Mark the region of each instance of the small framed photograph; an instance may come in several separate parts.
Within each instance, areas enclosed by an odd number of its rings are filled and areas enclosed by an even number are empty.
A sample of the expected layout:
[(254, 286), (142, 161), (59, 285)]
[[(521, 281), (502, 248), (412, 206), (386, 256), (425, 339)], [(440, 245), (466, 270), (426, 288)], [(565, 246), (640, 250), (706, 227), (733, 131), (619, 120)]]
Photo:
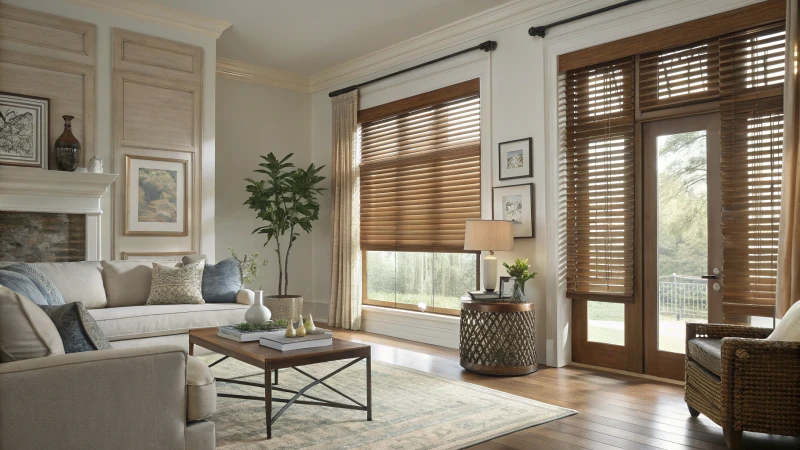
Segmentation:
[(48, 165), (49, 131), (49, 98), (27, 96), (18, 94), (0, 92), (0, 164), (42, 168), (47, 169)]
[(528, 178), (533, 176), (532, 157), (532, 138), (527, 138), (518, 140), (503, 142), (498, 144), (499, 162), (499, 177), (500, 181), (521, 178)]
[(125, 235), (175, 236), (188, 236), (188, 175), (187, 171), (188, 161), (183, 159), (173, 159), (130, 155), (126, 155), (126, 212)]
[(534, 238), (534, 185), (531, 183), (518, 185), (498, 187), (493, 188), (493, 216), (494, 220), (507, 220), (513, 222), (514, 238)]
[(501, 276), (499, 285), (500, 289), (500, 297), (511, 297), (513, 290), (514, 285), (509, 276)]

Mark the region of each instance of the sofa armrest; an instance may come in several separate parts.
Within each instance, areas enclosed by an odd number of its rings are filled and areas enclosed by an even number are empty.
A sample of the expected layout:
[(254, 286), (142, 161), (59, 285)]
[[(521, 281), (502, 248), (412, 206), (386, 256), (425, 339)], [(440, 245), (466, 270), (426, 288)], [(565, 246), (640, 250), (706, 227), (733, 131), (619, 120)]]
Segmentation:
[(0, 448), (27, 449), (57, 448), (65, 449), (109, 448), (124, 449), (158, 448), (183, 450), (185, 446), (186, 392), (187, 354), (178, 346), (157, 346), (146, 348), (106, 350), (52, 356), (0, 364)]
[(732, 337), (722, 339), (721, 353), (722, 373), (723, 403), (726, 410), (733, 413), (733, 424), (736, 428), (759, 432), (788, 435), (800, 435), (800, 389), (800, 342), (774, 341)]

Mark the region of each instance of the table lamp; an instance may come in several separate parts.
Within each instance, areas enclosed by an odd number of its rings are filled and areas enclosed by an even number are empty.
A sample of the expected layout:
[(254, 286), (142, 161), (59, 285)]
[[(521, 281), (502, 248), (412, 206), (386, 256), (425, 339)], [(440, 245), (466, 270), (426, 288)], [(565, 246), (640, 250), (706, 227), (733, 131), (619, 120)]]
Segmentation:
[(464, 250), (477, 251), (488, 251), (489, 253), (483, 258), (483, 283), (485, 291), (493, 292), (497, 285), (497, 260), (494, 255), (494, 251), (508, 251), (513, 250), (514, 243), (513, 228), (513, 223), (510, 221), (490, 220), (468, 220), (466, 223)]

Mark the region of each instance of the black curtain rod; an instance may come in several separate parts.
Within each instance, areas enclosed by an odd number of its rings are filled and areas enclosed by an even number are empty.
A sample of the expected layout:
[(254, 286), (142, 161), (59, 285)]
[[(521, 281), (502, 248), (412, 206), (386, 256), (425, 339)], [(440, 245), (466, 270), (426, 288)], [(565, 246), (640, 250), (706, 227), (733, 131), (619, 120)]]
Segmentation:
[(615, 4), (566, 19), (555, 22), (547, 25), (529, 28), (528, 33), (531, 36), (538, 36), (544, 38), (547, 29), (560, 25), (595, 15), (612, 10), (635, 3), (642, 1), (643, 0), (628, 0)]
[(370, 84), (398, 75), (432, 64), (475, 50), (481, 50), (488, 52), (495, 50), (497, 47), (497, 41), (485, 41), (483, 43), (430, 61), (392, 73), (385, 75), (369, 81), (364, 82), (341, 89), (329, 93), (329, 97), (334, 97), (354, 90), (366, 85)]

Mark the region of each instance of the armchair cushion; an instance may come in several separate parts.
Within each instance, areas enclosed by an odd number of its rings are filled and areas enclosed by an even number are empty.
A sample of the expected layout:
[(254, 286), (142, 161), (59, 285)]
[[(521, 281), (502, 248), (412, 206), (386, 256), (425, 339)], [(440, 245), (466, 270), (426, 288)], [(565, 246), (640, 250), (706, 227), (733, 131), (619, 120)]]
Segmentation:
[(188, 356), (187, 365), (187, 421), (191, 421), (203, 419), (215, 413), (216, 411), (216, 400), (217, 396), (216, 392), (215, 379), (207, 365), (201, 360), (192, 356)]
[(0, 286), (0, 362), (18, 361), (65, 353), (61, 338), (54, 324), (41, 308), (23, 295), (19, 294), (4, 286)]
[(800, 301), (796, 301), (789, 309), (777, 325), (772, 333), (767, 338), (767, 340), (781, 341), (800, 342)]
[(718, 376), (722, 375), (721, 358), (721, 354), (722, 338), (694, 338), (689, 341), (687, 348), (689, 357), (705, 369), (713, 373)]

